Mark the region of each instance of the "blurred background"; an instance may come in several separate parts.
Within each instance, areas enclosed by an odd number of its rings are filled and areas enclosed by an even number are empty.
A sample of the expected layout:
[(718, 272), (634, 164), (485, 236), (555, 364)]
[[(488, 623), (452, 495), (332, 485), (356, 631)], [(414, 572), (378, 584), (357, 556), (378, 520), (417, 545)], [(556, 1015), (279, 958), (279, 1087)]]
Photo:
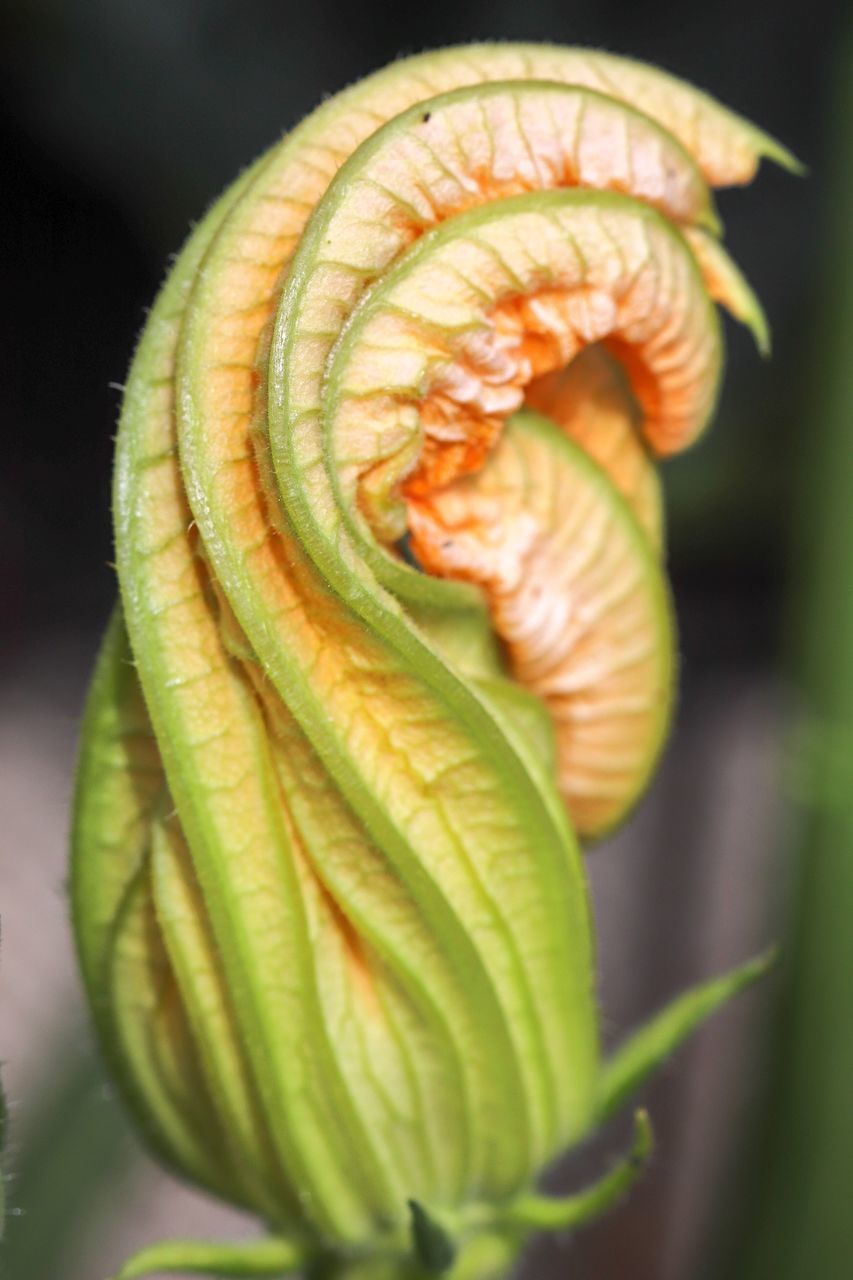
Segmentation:
[[(4, 195), (0, 391), (7, 429), (0, 480), (0, 1056), (10, 1118), (4, 1161), (9, 1218), (0, 1257), (4, 1280), (103, 1280), (131, 1249), (168, 1234), (245, 1235), (252, 1225), (173, 1181), (142, 1153), (101, 1073), (83, 1012), (68, 926), (64, 870), (74, 746), (87, 677), (114, 593), (109, 517), (111, 447), (121, 384), (146, 307), (193, 220), (245, 164), (326, 95), (404, 52), (476, 38), (536, 39), (593, 45), (647, 59), (704, 87), (781, 138), (810, 166), (805, 182), (767, 168), (753, 189), (720, 194), (728, 244), (764, 299), (774, 332), (774, 359), (762, 363), (746, 334), (728, 326), (729, 368), (716, 425), (697, 450), (667, 468), (671, 564), (682, 642), (679, 725), (654, 790), (627, 830), (590, 858), (601, 939), (602, 998), (608, 1039), (613, 1042), (676, 990), (780, 939), (784, 957), (776, 975), (715, 1019), (647, 1091), (659, 1142), (652, 1170), (624, 1207), (580, 1236), (536, 1246), (521, 1268), (525, 1278), (570, 1276), (575, 1280), (842, 1280), (853, 1275), (853, 642), (853, 44), (842, 6), (819, 0), (684, 0), (678, 5), (630, 0), (434, 0), (426, 7), (265, 0), (7, 0), (0, 17), (0, 175)], [(626, 1126), (617, 1122), (597, 1143), (555, 1170), (553, 1186), (578, 1187), (624, 1146)]]

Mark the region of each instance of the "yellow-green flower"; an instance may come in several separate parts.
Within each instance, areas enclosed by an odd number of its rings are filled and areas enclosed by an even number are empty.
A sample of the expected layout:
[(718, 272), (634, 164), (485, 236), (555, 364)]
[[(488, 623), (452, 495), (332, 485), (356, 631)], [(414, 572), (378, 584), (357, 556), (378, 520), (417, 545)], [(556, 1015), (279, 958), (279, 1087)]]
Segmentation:
[(675, 639), (661, 552), (663, 527), (655, 460), (693, 443), (712, 414), (722, 359), (716, 299), (767, 339), (761, 308), (721, 245), (709, 185), (748, 182), (763, 155), (794, 167), (784, 148), (704, 95), (655, 69), (607, 55), (540, 45), (455, 48), (402, 61), (332, 98), (236, 181), (190, 237), (148, 319), (127, 384), (116, 453), (115, 522), (121, 597), (95, 675), (83, 737), (75, 820), (73, 894), (80, 960), (105, 1053), (152, 1147), (181, 1174), (262, 1218), (270, 1235), (240, 1248), (179, 1242), (146, 1250), (121, 1272), (126, 1278), (160, 1266), (262, 1276), (303, 1269), (375, 1280), (445, 1271), (474, 1280), (503, 1273), (530, 1231), (578, 1225), (625, 1189), (649, 1148), (647, 1120), (639, 1115), (634, 1152), (589, 1193), (554, 1203), (534, 1192), (540, 1170), (613, 1111), (697, 1022), (762, 968), (756, 963), (683, 996), (602, 1064), (589, 902), (578, 838), (595, 839), (621, 821), (647, 785), (671, 711)]

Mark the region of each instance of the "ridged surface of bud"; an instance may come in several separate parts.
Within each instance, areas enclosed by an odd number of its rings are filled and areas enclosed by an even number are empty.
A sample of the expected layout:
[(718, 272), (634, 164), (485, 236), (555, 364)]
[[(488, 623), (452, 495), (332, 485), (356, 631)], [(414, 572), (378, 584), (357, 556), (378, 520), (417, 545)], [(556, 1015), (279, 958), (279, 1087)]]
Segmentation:
[(538, 1199), (533, 1186), (544, 1165), (588, 1134), (704, 1015), (758, 972), (754, 965), (684, 996), (603, 1065), (594, 979), (594, 940), (581, 846), (620, 824), (647, 786), (670, 723), (676, 646), (665, 571), (657, 461), (694, 443), (714, 410), (722, 359), (717, 300), (767, 340), (760, 306), (722, 247), (710, 187), (750, 181), (762, 155), (794, 167), (784, 148), (704, 95), (656, 69), (605, 54), (544, 46), (486, 45), (440, 51), (399, 62), (332, 98), (238, 178), (192, 234), (149, 316), (127, 383), (118, 440), (114, 504), (120, 596), (94, 679), (83, 735), (74, 832), (73, 897), (80, 960), (105, 1053), (152, 1147), (180, 1174), (260, 1216), (271, 1236), (245, 1249), (184, 1244), (140, 1256), (122, 1275), (161, 1265), (273, 1275), (311, 1264), (365, 1276), (501, 1274), (530, 1230), (574, 1225), (625, 1188), (648, 1137), (641, 1117), (635, 1154), (586, 1203)]

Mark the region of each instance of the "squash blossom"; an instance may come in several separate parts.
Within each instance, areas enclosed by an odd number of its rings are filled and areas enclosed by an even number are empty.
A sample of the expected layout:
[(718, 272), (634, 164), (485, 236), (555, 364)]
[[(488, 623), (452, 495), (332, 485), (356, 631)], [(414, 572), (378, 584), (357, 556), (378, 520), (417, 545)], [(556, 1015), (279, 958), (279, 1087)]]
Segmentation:
[(459, 1280), (504, 1275), (532, 1231), (577, 1227), (625, 1191), (649, 1151), (648, 1120), (638, 1113), (632, 1150), (591, 1189), (558, 1201), (535, 1191), (541, 1169), (611, 1115), (703, 1017), (763, 970), (760, 960), (684, 994), (602, 1062), (589, 899), (579, 841), (592, 842), (620, 823), (647, 786), (671, 720), (675, 639), (665, 571), (658, 462), (699, 438), (714, 408), (721, 368), (720, 302), (767, 344), (766, 322), (750, 287), (722, 247), (710, 186), (749, 182), (763, 156), (797, 167), (783, 147), (691, 86), (643, 64), (584, 50), (513, 44), (454, 48), (400, 61), (332, 98), (239, 177), (193, 232), (150, 314), (127, 381), (117, 446), (114, 500), (120, 601), (102, 647), (85, 719), (76, 798), (72, 888), (79, 959), (105, 1056), (152, 1149), (184, 1177), (258, 1216), (268, 1234), (242, 1245), (179, 1241), (149, 1247), (123, 1268), (123, 1278), (159, 1269), (279, 1276), (292, 1272), (381, 1280), (446, 1272)]

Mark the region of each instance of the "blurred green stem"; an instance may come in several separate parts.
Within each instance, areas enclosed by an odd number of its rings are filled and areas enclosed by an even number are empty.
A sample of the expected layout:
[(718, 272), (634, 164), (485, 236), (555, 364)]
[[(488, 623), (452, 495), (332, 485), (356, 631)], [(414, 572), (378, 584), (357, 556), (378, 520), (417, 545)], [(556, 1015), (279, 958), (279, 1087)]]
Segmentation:
[(108, 1211), (120, 1202), (135, 1153), (121, 1110), (104, 1095), (104, 1080), (92, 1058), (78, 1048), (82, 1031), (75, 1025), (71, 1032), (63, 1031), (45, 1050), (47, 1060), (59, 1064), (17, 1128), (19, 1136), (3, 1161), (9, 1182), (6, 1191), (8, 1222), (0, 1250), (0, 1275), (3, 1280), (65, 1280), (82, 1263), (81, 1250), (102, 1221), (91, 1213), (93, 1204), (103, 1204)]
[(829, 114), (833, 143), (827, 273), (811, 410), (802, 427), (802, 452), (809, 460), (802, 497), (793, 621), (797, 645), (795, 674), (805, 710), (801, 749), (796, 763), (794, 925), (763, 1134), (745, 1204), (736, 1264), (716, 1273), (727, 1280), (841, 1280), (853, 1274), (853, 360), (853, 41), (850, 37), (839, 51), (839, 82)]

